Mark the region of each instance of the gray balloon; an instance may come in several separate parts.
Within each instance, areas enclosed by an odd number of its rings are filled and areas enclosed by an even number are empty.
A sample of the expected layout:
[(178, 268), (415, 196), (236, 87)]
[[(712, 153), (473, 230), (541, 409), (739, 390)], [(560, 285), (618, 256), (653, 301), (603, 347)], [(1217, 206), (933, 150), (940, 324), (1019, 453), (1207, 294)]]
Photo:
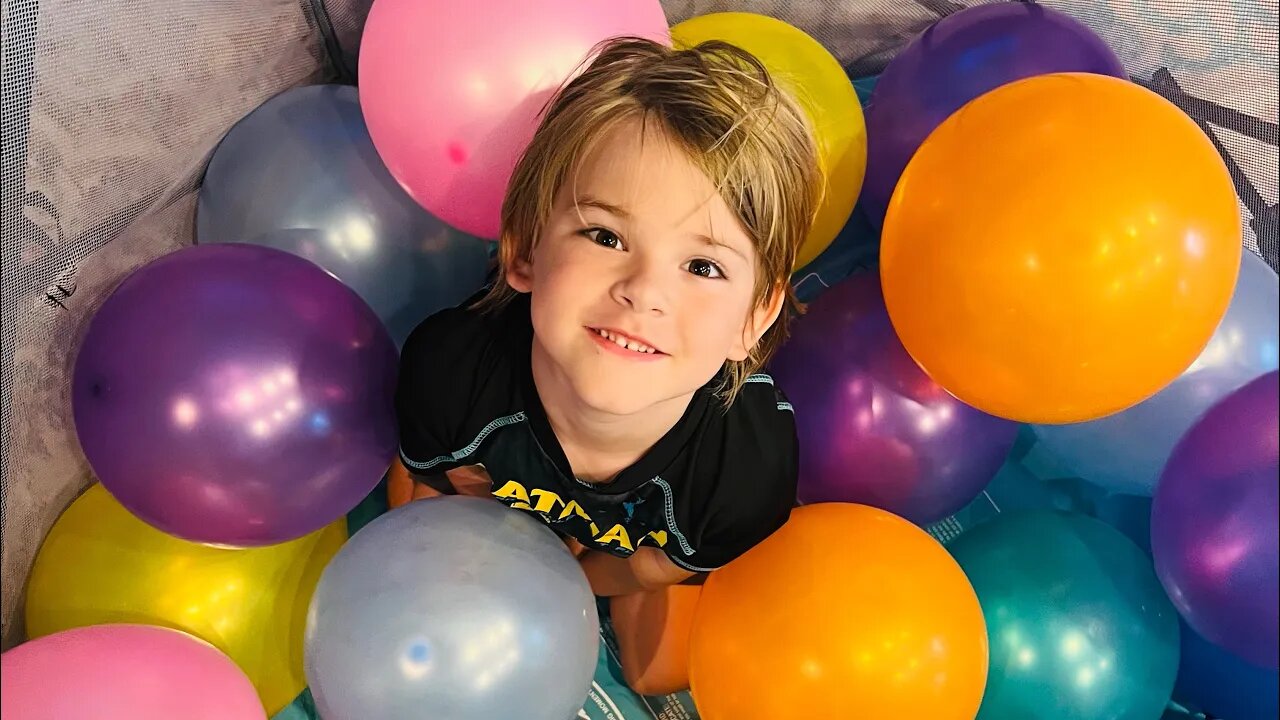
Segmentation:
[(597, 660), (599, 624), (593, 595), (577, 561), (550, 529), (534, 518), (487, 499), (451, 496), (411, 502), (380, 517), (356, 533), (326, 567), (309, 608), (304, 645), (304, 670), (321, 718), (336, 720), (571, 720), (587, 699)]
[(195, 233), (199, 243), (245, 242), (273, 247), (310, 259), (344, 282), (372, 307), (399, 346), (422, 319), (436, 311), (460, 303), (483, 286), (488, 260), (487, 242), (451, 228), (419, 206), (390, 175), (369, 138), (354, 86), (320, 85), (293, 89), (275, 96), (238, 122), (215, 148), (199, 194)]

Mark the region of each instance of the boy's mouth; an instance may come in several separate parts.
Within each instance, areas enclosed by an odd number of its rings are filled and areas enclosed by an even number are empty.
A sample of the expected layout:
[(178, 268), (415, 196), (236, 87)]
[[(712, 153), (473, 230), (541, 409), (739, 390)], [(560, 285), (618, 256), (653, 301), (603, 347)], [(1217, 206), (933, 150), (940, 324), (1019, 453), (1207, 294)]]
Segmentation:
[(645, 355), (653, 357), (667, 355), (642, 338), (627, 334), (611, 328), (599, 328), (587, 327), (586, 329), (595, 336), (597, 340), (607, 343), (611, 343), (621, 349), (640, 355)]

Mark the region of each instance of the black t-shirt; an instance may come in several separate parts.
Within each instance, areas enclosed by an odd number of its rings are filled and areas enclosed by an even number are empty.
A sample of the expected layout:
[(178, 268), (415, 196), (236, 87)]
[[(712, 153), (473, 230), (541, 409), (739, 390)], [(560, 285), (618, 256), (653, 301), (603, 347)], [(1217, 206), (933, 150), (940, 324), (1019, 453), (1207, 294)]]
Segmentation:
[(574, 537), (588, 547), (626, 558), (640, 545), (660, 546), (674, 563), (693, 572), (715, 570), (748, 550), (782, 525), (795, 502), (798, 461), (796, 433), (792, 408), (768, 375), (752, 375), (730, 407), (712, 393), (717, 378), (696, 392), (682, 418), (640, 459), (607, 483), (586, 483), (575, 476), (547, 420), (535, 386), (530, 365), (532, 330), (528, 295), (522, 295), (500, 310), (486, 314), (464, 306), (435, 313), (416, 328), (403, 347), (397, 401), (403, 462), (413, 473), (431, 475), (462, 466), (483, 465), (491, 480), (490, 493), (511, 507), (534, 513), (562, 534)]

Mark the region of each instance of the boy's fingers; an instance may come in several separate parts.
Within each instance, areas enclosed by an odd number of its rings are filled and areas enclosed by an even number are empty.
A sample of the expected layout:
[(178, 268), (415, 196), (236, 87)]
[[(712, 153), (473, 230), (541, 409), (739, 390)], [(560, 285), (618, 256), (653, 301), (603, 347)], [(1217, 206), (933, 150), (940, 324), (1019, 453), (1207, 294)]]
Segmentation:
[(414, 499), (415, 483), (412, 477), (398, 457), (392, 463), (388, 471), (387, 499), (390, 508), (397, 508)]
[(587, 548), (575, 538), (571, 537), (567, 537), (563, 540), (573, 556), (580, 557), (585, 552)]
[(413, 489), (412, 499), (417, 500), (425, 498), (441, 497), (443, 493), (423, 483), (415, 483)]
[(490, 497), (492, 485), (490, 477), (486, 470), (481, 466), (473, 465), (460, 467), (449, 470), (446, 474), (453, 486), (459, 494), (480, 497)]

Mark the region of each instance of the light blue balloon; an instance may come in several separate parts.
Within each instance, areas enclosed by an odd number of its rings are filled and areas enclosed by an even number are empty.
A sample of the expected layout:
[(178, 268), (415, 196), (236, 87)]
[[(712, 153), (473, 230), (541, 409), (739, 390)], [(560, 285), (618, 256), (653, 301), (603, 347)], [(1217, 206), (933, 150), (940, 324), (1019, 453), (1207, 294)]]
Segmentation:
[(465, 300), (484, 284), (489, 248), (484, 241), (451, 228), (420, 207), (394, 180), (374, 148), (363, 119), (356, 88), (338, 85), (320, 85), (291, 89), (272, 98), (237, 123), (214, 150), (199, 196), (196, 237), (199, 243), (243, 242), (264, 245), (305, 257), (331, 273), (360, 295), (380, 318), (399, 347), (424, 317)]
[[(1261, 258), (1246, 250), (1243, 255), (1237, 286), (1225, 316), (1201, 355), (1184, 373), (1155, 396), (1123, 412), (1090, 422), (1066, 425), (1036, 425), (1032, 427), (1044, 448), (1075, 474), (1111, 491), (1150, 496), (1173, 447), (1199, 416), (1219, 400), (1254, 379), (1277, 368), (1280, 361), (1280, 280)], [(1179, 318), (1169, 317), (1166, 322), (1177, 323)]]
[(490, 499), (456, 496), (411, 502), (376, 519), (354, 534), (324, 570), (307, 615), (303, 665), (319, 716), (327, 720), (405, 720), (410, 718), (468, 720), (570, 720), (581, 709), (590, 689), (597, 662), (599, 625), (594, 596), (578, 563), (558, 537), (542, 522)]

